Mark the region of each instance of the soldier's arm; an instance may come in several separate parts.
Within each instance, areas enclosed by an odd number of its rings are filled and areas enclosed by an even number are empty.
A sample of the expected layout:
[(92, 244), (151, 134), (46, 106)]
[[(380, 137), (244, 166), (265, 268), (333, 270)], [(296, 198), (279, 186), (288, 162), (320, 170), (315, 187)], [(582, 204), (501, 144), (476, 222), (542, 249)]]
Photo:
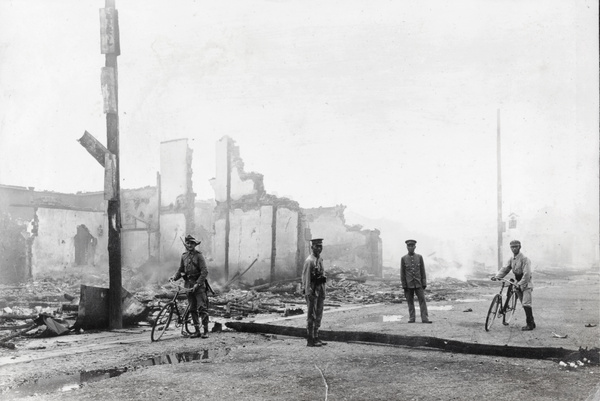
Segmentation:
[(404, 258), (401, 259), (401, 264), (400, 273), (402, 286), (403, 288), (407, 288), (407, 282), (405, 274), (406, 266), (405, 268)]
[(427, 287), (426, 272), (424, 264), (424, 261), (422, 255), (420, 258), (421, 264), (420, 271), (421, 269), (422, 286), (423, 288)]
[(509, 259), (508, 265), (502, 268), (496, 273), (495, 278), (502, 278), (506, 276), (511, 270), (512, 269), (510, 260)]
[(311, 266), (311, 262), (308, 258), (304, 263), (302, 277), (302, 288), (303, 290), (305, 295), (309, 295), (312, 294), (311, 282), (312, 270)]
[(195, 283), (203, 286), (208, 275), (208, 271), (205, 260), (202, 254), (198, 253), (196, 256), (196, 262), (200, 272), (200, 275)]
[(523, 264), (523, 275), (521, 279), (518, 283), (517, 285), (521, 286), (522, 288), (526, 288), (529, 283), (531, 280), (531, 263), (529, 259), (525, 257), (522, 262)]

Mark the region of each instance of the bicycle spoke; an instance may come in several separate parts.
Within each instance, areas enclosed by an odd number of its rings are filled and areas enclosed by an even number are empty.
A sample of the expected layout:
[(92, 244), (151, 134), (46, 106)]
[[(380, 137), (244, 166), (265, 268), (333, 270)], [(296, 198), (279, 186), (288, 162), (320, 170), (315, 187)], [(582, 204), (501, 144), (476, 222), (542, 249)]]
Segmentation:
[(159, 313), (154, 324), (152, 328), (151, 335), (151, 341), (158, 341), (162, 336), (168, 329), (172, 321), (173, 309), (174, 305), (170, 303), (165, 305)]
[(495, 320), (497, 315), (501, 313), (500, 308), (501, 310), (501, 299), (500, 295), (496, 295), (493, 299), (490, 305), (487, 316), (486, 315), (485, 327), (485, 331), (489, 331), (493, 324)]

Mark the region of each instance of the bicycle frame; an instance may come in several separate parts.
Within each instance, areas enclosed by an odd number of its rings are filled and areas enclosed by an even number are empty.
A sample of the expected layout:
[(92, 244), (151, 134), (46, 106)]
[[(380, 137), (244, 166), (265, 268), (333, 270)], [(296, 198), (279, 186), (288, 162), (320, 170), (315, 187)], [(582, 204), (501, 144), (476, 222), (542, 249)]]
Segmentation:
[(158, 341), (173, 322), (175, 328), (181, 327), (181, 332), (184, 336), (186, 331), (190, 335), (191, 333), (189, 327), (189, 303), (184, 311), (181, 311), (177, 300), (180, 294), (185, 293), (189, 293), (192, 289), (186, 289), (177, 284), (177, 289), (173, 297), (163, 305), (153, 325), (151, 332), (151, 341)]
[(498, 281), (502, 281), (502, 285), (499, 293), (502, 298), (503, 298), (502, 294), (505, 287), (507, 288), (506, 299), (506, 301), (501, 304), (501, 308), (500, 312), (505, 313), (508, 301), (510, 300), (510, 296), (514, 291), (515, 284), (514, 279), (507, 280), (503, 278), (499, 278), (501, 279), (495, 279)]
[[(496, 281), (501, 281), (502, 285), (498, 293), (494, 296), (486, 317), (485, 326), (485, 330), (489, 331), (496, 317), (501, 315), (503, 318), (503, 325), (508, 325), (512, 319), (516, 306), (516, 292), (515, 288), (516, 284), (514, 279), (507, 280), (503, 278), (497, 278)], [(503, 294), (505, 286), (507, 288), (506, 299), (504, 299)]]
[[(181, 286), (182, 285), (177, 285), (177, 290), (174, 296), (169, 302), (174, 305), (173, 309), (177, 316), (176, 327), (183, 326), (184, 322), (184, 317), (189, 307), (189, 305), (186, 306), (185, 310), (181, 311), (179, 304), (177, 300), (180, 294), (186, 294), (192, 291), (191, 289), (187, 289)], [(182, 329), (182, 335), (183, 333), (183, 327)]]

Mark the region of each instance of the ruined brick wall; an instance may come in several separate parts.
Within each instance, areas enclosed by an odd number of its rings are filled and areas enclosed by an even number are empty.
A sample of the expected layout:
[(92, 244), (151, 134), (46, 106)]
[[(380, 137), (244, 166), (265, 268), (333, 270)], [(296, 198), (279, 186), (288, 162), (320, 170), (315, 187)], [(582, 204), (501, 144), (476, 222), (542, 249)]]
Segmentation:
[(244, 171), (244, 164), (237, 146), (231, 138), (223, 137), (217, 144), (217, 173), (211, 184), (215, 192), (216, 203), (214, 225), (214, 233), (212, 246), (213, 266), (222, 277), (232, 278), (237, 272), (242, 272), (258, 257), (252, 268), (244, 274), (243, 280), (252, 283), (262, 280), (269, 281), (297, 277), (298, 261), (299, 206), (297, 202), (267, 194), (264, 187), (262, 174)]
[(121, 205), (122, 223), (121, 240), (122, 268), (134, 268), (139, 266), (151, 259), (157, 259), (159, 254), (158, 195), (158, 191), (157, 187), (144, 187), (144, 188), (124, 190), (121, 191)]
[[(249, 271), (244, 274), (243, 281), (253, 283), (259, 280), (273, 281), (297, 277), (298, 253), (298, 233), (299, 211), (276, 205), (247, 205), (243, 208), (233, 208), (230, 214), (229, 253), (229, 274), (230, 278), (238, 272), (242, 272), (258, 257), (257, 261)], [(215, 230), (213, 255), (215, 267), (223, 266), (225, 257), (225, 210), (215, 221)]]
[(195, 229), (194, 215), (195, 197), (192, 186), (192, 171), (191, 167), (192, 151), (189, 147), (187, 139), (179, 139), (161, 143), (160, 166), (161, 177), (160, 192), (161, 203), (160, 208), (160, 248), (159, 252), (161, 261), (178, 261), (183, 251), (183, 246), (180, 239), (185, 237), (189, 233), (193, 233)]
[(199, 248), (203, 253), (208, 262), (212, 263), (215, 235), (215, 225), (216, 211), (215, 213), (216, 203), (214, 200), (204, 200), (198, 201), (197, 199), (194, 210), (195, 218), (195, 229), (193, 234), (197, 239), (202, 241), (202, 242)]
[(334, 207), (325, 207), (306, 209), (302, 210), (312, 237), (324, 239), (323, 245), (324, 249), (322, 255), (326, 266), (335, 266), (345, 269), (355, 269), (364, 270), (368, 273), (380, 277), (382, 273), (382, 248), (378, 230), (363, 230), (361, 226), (349, 226), (345, 224), (344, 210), (346, 206), (338, 205)]
[(27, 261), (30, 250), (28, 244), (27, 225), (11, 217), (9, 213), (0, 213), (0, 249), (2, 249), (0, 256), (0, 284), (9, 284), (26, 281), (30, 274)]
[(38, 207), (36, 213), (38, 221), (38, 231), (32, 245), (32, 274), (34, 278), (59, 274), (72, 275), (100, 274), (106, 271), (108, 264), (108, 241), (106, 228), (106, 213), (101, 211), (88, 211), (43, 207)]

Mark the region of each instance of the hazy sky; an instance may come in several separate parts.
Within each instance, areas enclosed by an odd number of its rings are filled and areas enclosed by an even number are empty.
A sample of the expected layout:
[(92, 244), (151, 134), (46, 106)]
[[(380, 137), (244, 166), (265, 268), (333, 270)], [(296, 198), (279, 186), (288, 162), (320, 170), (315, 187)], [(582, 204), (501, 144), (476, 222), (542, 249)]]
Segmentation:
[[(194, 152), (194, 186), (200, 200), (215, 196), (207, 181), (215, 175), (215, 141), (227, 134), (239, 144), (247, 170), (263, 173), (266, 191), (298, 200), (303, 207), (346, 205), (350, 211), (372, 218), (390, 218), (411, 227), (444, 231), (457, 220), (475, 227), (496, 222), (496, 153), (497, 109), (501, 112), (504, 211), (527, 215), (548, 207), (561, 212), (585, 211), (593, 216), (587, 229), (598, 235), (598, 1), (464, 1), (399, 2), (395, 1), (191, 1), (115, 0), (120, 20), (119, 101), (122, 189), (155, 185), (160, 141), (188, 137)], [(0, 0), (0, 183), (67, 192), (103, 190), (103, 170), (76, 141), (86, 130), (106, 144), (106, 128), (100, 86), (100, 71), (105, 59), (100, 53), (99, 12), (105, 1), (73, 0)]]

